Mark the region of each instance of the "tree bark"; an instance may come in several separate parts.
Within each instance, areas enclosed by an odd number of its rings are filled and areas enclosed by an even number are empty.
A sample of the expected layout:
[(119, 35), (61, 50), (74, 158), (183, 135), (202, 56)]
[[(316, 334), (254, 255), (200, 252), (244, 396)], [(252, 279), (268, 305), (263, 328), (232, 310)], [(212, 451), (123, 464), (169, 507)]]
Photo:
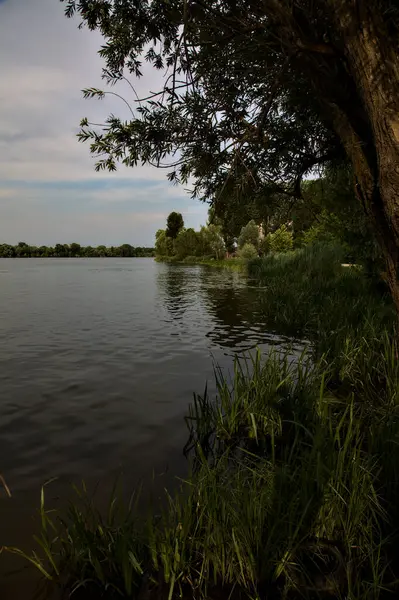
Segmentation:
[[(295, 11), (288, 0), (268, 0), (275, 9), (273, 13), (276, 30), (287, 47), (291, 46), (291, 58), (313, 85), (315, 93), (320, 100), (326, 119), (335, 131), (343, 146), (353, 166), (356, 194), (370, 220), (386, 263), (385, 279), (388, 283), (399, 318), (399, 56), (396, 45), (389, 37), (378, 4), (369, 0), (321, 0), (319, 10), (325, 10), (330, 27), (328, 44), (320, 44), (320, 31), (313, 30), (309, 20), (305, 23), (300, 11)], [(306, 34), (313, 41), (305, 43), (302, 38)]]
[(358, 0), (352, 3), (345, 0), (327, 0), (330, 6), (338, 36), (342, 41), (342, 48), (348, 79), (352, 81), (352, 97), (347, 98), (348, 104), (339, 100), (330, 106), (334, 127), (345, 148), (354, 169), (356, 192), (371, 221), (386, 262), (386, 278), (399, 316), (399, 63), (396, 48), (391, 44), (378, 8), (368, 0)]

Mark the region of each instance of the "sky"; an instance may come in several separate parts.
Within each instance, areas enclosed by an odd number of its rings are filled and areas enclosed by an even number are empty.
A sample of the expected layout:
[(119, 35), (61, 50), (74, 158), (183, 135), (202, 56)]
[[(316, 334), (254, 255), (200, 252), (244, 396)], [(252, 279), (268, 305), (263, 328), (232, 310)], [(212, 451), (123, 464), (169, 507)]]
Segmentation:
[[(0, 0), (0, 243), (16, 244), (20, 240), (35, 245), (76, 242), (87, 245), (117, 245), (122, 243), (153, 246), (156, 229), (164, 228), (167, 215), (174, 209), (182, 213), (186, 226), (197, 228), (206, 222), (207, 206), (191, 197), (183, 188), (171, 185), (166, 178), (166, 171), (147, 166), (132, 168), (120, 167), (117, 173), (96, 173), (88, 145), (79, 143), (76, 137), (81, 117), (88, 117), (89, 121), (102, 122), (111, 113), (125, 119), (127, 109), (121, 100), (110, 96), (101, 101), (83, 99), (81, 89), (89, 87), (106, 87), (100, 75), (103, 63), (97, 53), (102, 41), (98, 33), (78, 29), (79, 19), (67, 19), (64, 15), (64, 5), (58, 0)], [(160, 88), (160, 76), (148, 66), (140, 80), (132, 82), (140, 95)], [(129, 100), (131, 92), (127, 85), (113, 89)]]

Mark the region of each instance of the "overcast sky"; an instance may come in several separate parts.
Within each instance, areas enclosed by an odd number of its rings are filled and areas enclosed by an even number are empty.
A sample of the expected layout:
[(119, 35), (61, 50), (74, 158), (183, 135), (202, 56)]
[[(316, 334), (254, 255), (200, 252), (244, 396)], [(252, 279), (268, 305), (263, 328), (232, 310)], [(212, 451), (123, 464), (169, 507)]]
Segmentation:
[[(167, 183), (165, 171), (149, 167), (126, 168), (121, 166), (117, 174), (95, 173), (88, 146), (79, 143), (76, 138), (80, 119), (85, 116), (97, 123), (111, 113), (125, 118), (126, 109), (120, 100), (108, 96), (104, 101), (82, 99), (81, 89), (87, 87), (105, 87), (101, 77), (102, 60), (96, 54), (102, 40), (97, 33), (77, 29), (78, 19), (69, 20), (64, 15), (64, 5), (58, 0), (0, 0), (0, 242), (16, 243), (21, 240), (36, 245), (75, 242), (93, 245), (116, 245), (126, 242), (135, 245), (153, 245), (155, 231), (164, 226), (167, 215), (172, 209), (182, 212), (186, 225), (197, 228), (206, 221), (207, 206), (191, 199), (184, 190)], [(140, 94), (157, 88), (157, 75), (147, 68), (144, 77), (134, 84)], [(122, 87), (118, 91), (128, 98), (129, 90)]]

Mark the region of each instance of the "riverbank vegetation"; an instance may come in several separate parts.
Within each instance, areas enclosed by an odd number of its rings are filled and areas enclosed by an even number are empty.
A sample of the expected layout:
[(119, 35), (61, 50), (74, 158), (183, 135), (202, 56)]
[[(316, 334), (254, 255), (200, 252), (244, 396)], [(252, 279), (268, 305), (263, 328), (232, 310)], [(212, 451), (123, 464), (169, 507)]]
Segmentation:
[(233, 260), (241, 259), (243, 267), (249, 261), (257, 257), (264, 257), (309, 248), (316, 245), (334, 246), (339, 252), (342, 263), (355, 263), (364, 268), (367, 274), (378, 280), (384, 270), (384, 262), (375, 237), (367, 219), (359, 206), (352, 187), (352, 170), (342, 163), (325, 170), (321, 177), (309, 180), (302, 184), (302, 198), (294, 203), (285, 195), (275, 195), (271, 204), (263, 203), (257, 198), (243, 199), (240, 206), (226, 200), (224, 192), (216, 197), (208, 212), (208, 223), (198, 231), (191, 228), (186, 229), (181, 215), (177, 212), (179, 226), (171, 233), (168, 227), (156, 233), (155, 254), (159, 261), (194, 263), (228, 259), (229, 266)]
[(216, 216), (215, 212), (210, 209), (208, 223), (197, 231), (192, 228), (185, 228), (182, 214), (173, 212), (168, 218), (168, 223), (171, 217), (174, 220), (178, 219), (179, 226), (171, 230), (168, 224), (166, 229), (158, 230), (156, 234), (155, 253), (157, 260), (167, 262), (176, 262), (196, 264), (210, 264), (214, 261), (220, 266), (233, 266), (232, 261), (222, 262), (226, 259), (235, 259), (236, 266), (245, 266), (246, 262), (257, 257), (270, 253), (286, 252), (292, 249), (294, 244), (293, 232), (284, 224), (279, 225), (274, 231), (270, 231), (265, 235), (261, 224), (259, 225), (252, 219), (242, 227), (237, 238), (224, 232), (222, 220)]
[(167, 227), (163, 230), (161, 229), (156, 232), (155, 251), (155, 255), (158, 260), (164, 260), (170, 262), (205, 262), (208, 260), (215, 260), (219, 261), (225, 258), (226, 252), (225, 244), (220, 229), (217, 225), (209, 223), (205, 226), (201, 227), (200, 231), (196, 231), (192, 228), (185, 228), (183, 219), (180, 213), (172, 212), (167, 219)]
[(0, 258), (12, 258), (45, 257), (43, 258), (54, 257), (63, 258), (70, 257), (72, 258), (83, 257), (149, 257), (154, 256), (154, 249), (147, 247), (134, 247), (129, 244), (124, 244), (114, 247), (115, 246), (108, 247), (101, 245), (96, 247), (86, 246), (82, 246), (78, 243), (64, 244), (57, 244), (53, 247), (49, 246), (33, 246), (24, 242), (20, 242), (16, 245), (0, 244)]

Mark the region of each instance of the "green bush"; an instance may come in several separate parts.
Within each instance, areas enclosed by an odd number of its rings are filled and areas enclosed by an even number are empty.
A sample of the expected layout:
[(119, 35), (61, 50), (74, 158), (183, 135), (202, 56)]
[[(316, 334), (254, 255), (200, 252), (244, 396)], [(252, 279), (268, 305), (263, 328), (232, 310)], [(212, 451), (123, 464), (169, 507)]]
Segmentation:
[(299, 243), (303, 247), (315, 244), (326, 243), (339, 243), (339, 242), (332, 232), (327, 228), (325, 223), (321, 222), (316, 225), (313, 225), (307, 230), (302, 233)]
[(239, 248), (238, 252), (237, 253), (239, 257), (240, 258), (248, 261), (253, 259), (257, 257), (258, 256), (258, 252), (254, 245), (249, 243), (245, 243), (243, 247)]
[(242, 249), (245, 245), (250, 244), (257, 248), (258, 248), (259, 244), (259, 229), (254, 220), (251, 220), (242, 228), (239, 236), (237, 241), (238, 243), (238, 248)]
[(269, 233), (265, 238), (263, 246), (269, 252), (279, 253), (283, 252), (287, 252), (293, 249), (293, 235), (292, 231), (287, 229), (286, 225), (282, 225), (273, 233)]

